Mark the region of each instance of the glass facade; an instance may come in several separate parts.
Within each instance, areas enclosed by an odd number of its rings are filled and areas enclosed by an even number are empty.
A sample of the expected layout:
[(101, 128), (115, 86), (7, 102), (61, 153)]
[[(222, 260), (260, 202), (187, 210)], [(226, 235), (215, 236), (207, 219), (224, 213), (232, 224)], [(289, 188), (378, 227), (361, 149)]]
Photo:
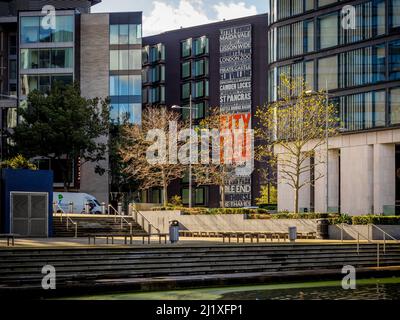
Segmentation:
[(73, 81), (73, 75), (66, 74), (54, 75), (50, 75), (22, 75), (20, 84), (21, 90), (21, 95), (26, 96), (33, 91), (37, 90), (43, 93), (47, 93), (51, 90), (51, 85), (57, 82), (64, 84), (71, 84)]
[(339, 27), (339, 21), (338, 17), (339, 17), (338, 13), (333, 13), (319, 18), (319, 48), (322, 49), (328, 48), (334, 46), (338, 44), (339, 35), (338, 31)]
[(110, 45), (126, 45), (141, 44), (142, 33), (142, 29), (140, 24), (126, 24), (122, 25), (110, 25)]
[(61, 48), (59, 49), (21, 49), (20, 64), (20, 68), (24, 70), (25, 69), (54, 68), (73, 68), (74, 63), (73, 62), (73, 48)]
[[(142, 58), (145, 57), (141, 47), (142, 39), (142, 29), (141, 24), (135, 24), (111, 24), (109, 30), (110, 58), (109, 67), (110, 71), (109, 84), (109, 93), (111, 101), (110, 118), (111, 122), (117, 124), (121, 124), (126, 122), (134, 124), (140, 124), (141, 120), (142, 104)], [(147, 73), (143, 78), (148, 79)]]
[(55, 29), (47, 28), (43, 28), (42, 24), (46, 26), (46, 23), (42, 23), (43, 19), (47, 19), (47, 17), (32, 16), (25, 16), (21, 17), (20, 22), (20, 42), (24, 44), (30, 43), (47, 42), (70, 42), (74, 41), (74, 15), (68, 15), (64, 16), (60, 15), (56, 15), (56, 22)]

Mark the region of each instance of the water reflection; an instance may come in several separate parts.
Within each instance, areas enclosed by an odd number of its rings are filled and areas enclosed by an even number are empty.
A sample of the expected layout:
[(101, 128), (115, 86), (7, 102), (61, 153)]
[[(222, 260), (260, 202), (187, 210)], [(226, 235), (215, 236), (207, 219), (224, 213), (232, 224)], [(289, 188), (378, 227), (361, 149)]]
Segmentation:
[(358, 286), (356, 290), (345, 290), (340, 287), (317, 287), (313, 288), (289, 289), (260, 290), (224, 293), (220, 299), (223, 300), (400, 300), (400, 284), (386, 284), (376, 283), (378, 284), (362, 285)]

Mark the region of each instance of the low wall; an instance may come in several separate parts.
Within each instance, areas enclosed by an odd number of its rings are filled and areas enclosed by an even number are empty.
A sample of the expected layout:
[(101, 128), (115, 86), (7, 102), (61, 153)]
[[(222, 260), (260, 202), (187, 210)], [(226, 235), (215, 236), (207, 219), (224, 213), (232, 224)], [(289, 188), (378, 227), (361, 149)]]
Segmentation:
[[(364, 240), (369, 237), (373, 240), (383, 240), (383, 233), (377, 229), (371, 226), (365, 225), (353, 225), (350, 227), (346, 227), (343, 233), (343, 240), (357, 240), (357, 232), (359, 232), (361, 236), (360, 235), (360, 240)], [(395, 238), (400, 240), (400, 225), (379, 225), (378, 227)], [(335, 240), (341, 240), (341, 228), (335, 225), (329, 225), (329, 238)], [(392, 240), (387, 237), (386, 238), (388, 240)]]
[(306, 219), (272, 219), (268, 220), (254, 219), (245, 219), (243, 215), (234, 214), (232, 215), (181, 215), (180, 211), (141, 211), (142, 214), (155, 226), (161, 230), (161, 232), (168, 232), (169, 225), (169, 221), (174, 220), (178, 220), (182, 230), (203, 231), (230, 232), (228, 231), (237, 232), (241, 231), (250, 232), (288, 232), (288, 227), (297, 227), (298, 232), (316, 232), (316, 220)]

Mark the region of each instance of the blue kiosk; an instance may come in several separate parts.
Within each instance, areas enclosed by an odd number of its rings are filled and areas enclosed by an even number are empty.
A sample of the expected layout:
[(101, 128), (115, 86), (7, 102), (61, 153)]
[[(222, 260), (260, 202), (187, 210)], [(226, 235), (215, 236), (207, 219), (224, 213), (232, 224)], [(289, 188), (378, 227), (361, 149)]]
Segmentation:
[(0, 233), (11, 233), (18, 234), (25, 237), (52, 237), (52, 223), (53, 181), (53, 172), (42, 170), (6, 169), (2, 169), (2, 177), (1, 226)]

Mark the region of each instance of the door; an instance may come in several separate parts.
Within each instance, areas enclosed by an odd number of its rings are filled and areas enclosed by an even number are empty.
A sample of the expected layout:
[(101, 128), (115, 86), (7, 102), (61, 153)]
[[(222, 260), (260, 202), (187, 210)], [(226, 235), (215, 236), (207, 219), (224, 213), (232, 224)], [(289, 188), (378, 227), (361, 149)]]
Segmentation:
[(22, 236), (33, 237), (48, 237), (48, 193), (35, 193), (11, 192), (11, 224), (10, 228), (11, 232)]

